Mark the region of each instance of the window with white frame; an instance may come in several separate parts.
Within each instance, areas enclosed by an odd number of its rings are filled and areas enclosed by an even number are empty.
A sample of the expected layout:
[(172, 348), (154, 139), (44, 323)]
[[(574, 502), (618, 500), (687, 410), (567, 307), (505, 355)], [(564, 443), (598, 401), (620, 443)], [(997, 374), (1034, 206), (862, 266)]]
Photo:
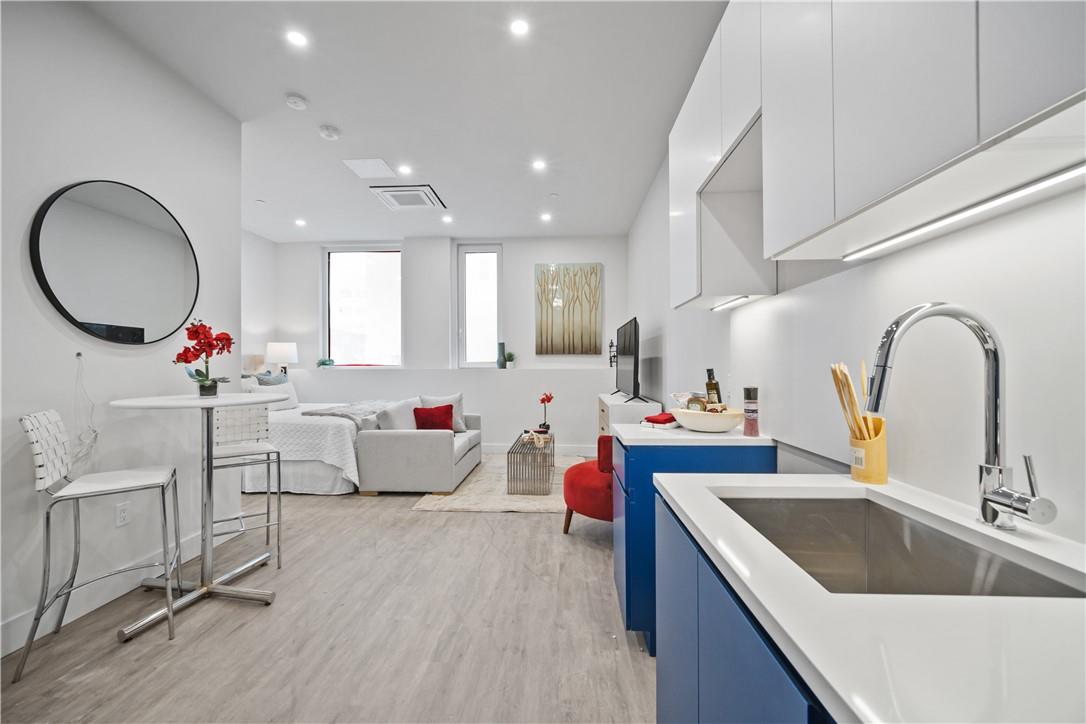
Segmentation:
[(327, 250), (326, 312), (327, 316), (327, 352), (337, 366), (399, 366), (402, 360), (401, 287), (401, 252), (397, 249), (369, 249)]
[(459, 284), (459, 364), (463, 367), (496, 365), (497, 346), (501, 333), (501, 247), (496, 245), (464, 245), (459, 247), (458, 256)]

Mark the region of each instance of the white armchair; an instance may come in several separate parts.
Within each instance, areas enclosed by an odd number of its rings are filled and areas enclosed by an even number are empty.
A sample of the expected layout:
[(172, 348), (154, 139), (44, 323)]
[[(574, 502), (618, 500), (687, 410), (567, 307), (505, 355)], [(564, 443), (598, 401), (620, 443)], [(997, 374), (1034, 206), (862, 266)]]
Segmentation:
[(357, 433), (356, 446), (359, 477), (359, 492), (410, 492), (451, 493), (481, 461), (481, 416), (472, 414), (464, 414), (466, 432), (455, 433), (447, 430), (364, 430)]

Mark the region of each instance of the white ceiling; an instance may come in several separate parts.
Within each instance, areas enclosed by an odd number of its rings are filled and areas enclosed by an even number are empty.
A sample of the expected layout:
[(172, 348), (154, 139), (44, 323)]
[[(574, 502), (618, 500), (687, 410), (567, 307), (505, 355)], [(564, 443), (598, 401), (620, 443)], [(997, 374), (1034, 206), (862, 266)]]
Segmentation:
[[(274, 241), (382, 240), (414, 236), (521, 237), (625, 234), (664, 154), (668, 132), (722, 12), (722, 2), (397, 3), (327, 2), (95, 2), (96, 11), (243, 122), (243, 227)], [(455, 223), (442, 224), (440, 210), (391, 211), (366, 188), (388, 182), (359, 180), (341, 160), (382, 157), (393, 167), (408, 162), (415, 172), (402, 183), (430, 183), (448, 206)], [(287, 28), (303, 31), (311, 42), (305, 51), (288, 46), (282, 37)], [(287, 109), (283, 97), (288, 90), (301, 93), (311, 102), (306, 112)], [(514, 38), (508, 28), (514, 18), (526, 18), (532, 29), (526, 38)], [(341, 129), (341, 140), (330, 142), (318, 137), (317, 126), (328, 123)], [(550, 167), (539, 175), (529, 165), (534, 157), (545, 157)], [(554, 214), (549, 225), (538, 220), (544, 210)], [(309, 221), (304, 229), (293, 225), (298, 216)]]

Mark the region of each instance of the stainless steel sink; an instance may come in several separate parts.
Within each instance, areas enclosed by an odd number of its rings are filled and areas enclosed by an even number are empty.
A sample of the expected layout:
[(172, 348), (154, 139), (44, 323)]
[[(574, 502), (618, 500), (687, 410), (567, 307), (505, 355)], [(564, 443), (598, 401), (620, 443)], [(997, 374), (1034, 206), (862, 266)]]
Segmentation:
[(866, 499), (729, 499), (720, 499), (831, 593), (850, 593), (1006, 596), (1054, 597), (1085, 597), (1086, 579), (1080, 587), (1073, 587)]

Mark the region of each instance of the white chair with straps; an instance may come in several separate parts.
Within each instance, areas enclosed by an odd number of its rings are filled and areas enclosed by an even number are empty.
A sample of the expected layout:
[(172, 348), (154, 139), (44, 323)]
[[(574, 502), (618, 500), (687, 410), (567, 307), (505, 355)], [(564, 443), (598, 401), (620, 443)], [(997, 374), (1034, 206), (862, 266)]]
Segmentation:
[[(20, 681), (33, 645), (42, 616), (57, 600), (61, 602), (54, 633), (60, 630), (72, 591), (112, 575), (161, 565), (164, 569), (166, 582), (173, 576), (180, 591), (180, 535), (176, 471), (173, 467), (160, 466), (96, 473), (71, 478), (71, 447), (63, 421), (54, 409), (20, 417), (20, 422), (29, 440), (34, 464), (36, 489), (50, 496), (44, 515), (42, 580), (39, 599), (29, 633), (13, 678), (13, 683)], [(75, 583), (80, 557), (80, 501), (89, 498), (118, 494), (126, 494), (144, 490), (159, 491), (161, 515), (162, 562), (133, 566), (111, 572), (80, 583)], [(51, 519), (54, 506), (70, 500), (73, 507), (74, 541), (71, 566), (67, 579), (56, 592), (49, 596), (51, 557)], [(174, 639), (173, 586), (165, 585), (169, 639)], [(173, 517), (175, 550), (170, 553), (166, 496), (172, 490)]]
[[(243, 406), (216, 408), (214, 412), (214, 437), (213, 466), (214, 470), (255, 466), (264, 466), (266, 475), (266, 504), (264, 513), (242, 513), (233, 517), (214, 520), (215, 524), (233, 522), (238, 524), (237, 528), (214, 532), (215, 536), (227, 535), (245, 531), (265, 529), (265, 547), (270, 547), (271, 527), (276, 529), (276, 552), (277, 568), (282, 568), (281, 551), (281, 524), (282, 516), (280, 451), (268, 441), (270, 437), (268, 410), (268, 405), (247, 405)], [(273, 463), (276, 470), (275, 482), (276, 516), (272, 519), (271, 507)], [(248, 518), (264, 518), (264, 524), (251, 526), (245, 525)]]

